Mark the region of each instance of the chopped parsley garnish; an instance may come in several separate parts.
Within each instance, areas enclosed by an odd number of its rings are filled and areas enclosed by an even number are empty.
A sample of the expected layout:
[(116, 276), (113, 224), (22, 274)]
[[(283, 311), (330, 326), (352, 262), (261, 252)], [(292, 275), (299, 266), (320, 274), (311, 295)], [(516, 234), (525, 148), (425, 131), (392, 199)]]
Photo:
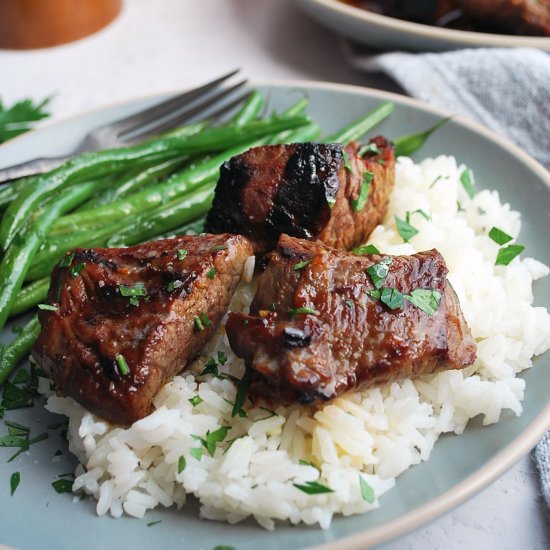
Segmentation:
[(466, 167), (460, 174), (460, 181), (462, 185), (470, 199), (474, 197), (476, 193), (474, 187), (474, 178), (472, 170)]
[(129, 301), (130, 305), (135, 306), (135, 307), (139, 306), (139, 300), (137, 297), (133, 296), (131, 296)]
[(344, 148), (342, 148), (342, 153), (343, 157), (344, 165), (347, 171), (351, 172), (353, 170), (352, 169), (348, 154)]
[(120, 294), (124, 297), (143, 297), (147, 295), (144, 283), (137, 283), (133, 286), (128, 286), (122, 284), (118, 286)]
[(491, 227), (493, 228), (489, 232), (489, 237), (495, 242), (499, 245), (503, 245), (514, 239), (512, 237), (503, 231), (495, 227)]
[(192, 435), (193, 438), (201, 443), (202, 445), (207, 451), (211, 457), (213, 457), (216, 449), (217, 443), (222, 442), (225, 438), (228, 432), (232, 428), (229, 426), (222, 426), (213, 432), (207, 431), (207, 432), (204, 438), (196, 435)]
[(311, 263), (312, 259), (308, 259), (298, 263), (293, 266), (293, 269), (297, 271), (298, 270), (300, 270), (304, 268)]
[(352, 199), (351, 203), (352, 209), (356, 212), (363, 210), (363, 209), (367, 203), (371, 184), (375, 174), (369, 171), (364, 171), (362, 178), (362, 183), (360, 191), (357, 199)]
[(162, 523), (162, 520), (157, 520), (155, 521), (154, 521), (147, 523), (148, 528), (149, 527), (154, 526), (160, 523)]
[(193, 321), (195, 330), (203, 331), (204, 330), (204, 326), (201, 320), (198, 316), (194, 316)]
[(317, 482), (308, 481), (304, 484), (298, 484), (294, 483), (293, 485), (298, 489), (309, 495), (328, 493), (335, 492), (327, 486), (321, 484)]
[(525, 250), (525, 246), (521, 245), (513, 244), (500, 249), (497, 256), (496, 260), (495, 265), (507, 265), (518, 255)]
[(211, 267), (209, 271), (207, 273), (207, 277), (211, 279), (214, 279), (215, 275), (215, 268), (213, 267)]
[(52, 486), (58, 494), (64, 493), (68, 493), (72, 492), (72, 488), (75, 480), (69, 479), (59, 479), (53, 482), (52, 481)]
[(438, 182), (444, 179), (448, 179), (448, 176), (438, 175), (431, 184), (430, 183), (429, 189), (433, 188)]
[(207, 362), (204, 369), (200, 374), (200, 376), (211, 374), (212, 375), (217, 376), (219, 375), (216, 360), (212, 357), (210, 357)]
[(372, 142), (367, 144), (360, 147), (358, 151), (358, 156), (363, 157), (367, 154), (372, 155), (377, 155), (381, 153), (381, 152), (376, 143)]
[(124, 376), (128, 375), (130, 372), (128, 365), (125, 358), (122, 354), (118, 354), (115, 359), (118, 366), (119, 372)]
[(363, 477), (359, 473), (359, 481), (361, 493), (363, 500), (369, 503), (373, 503), (375, 500), (375, 494), (373, 488), (367, 483)]
[(222, 251), (227, 249), (228, 248), (224, 245), (216, 245), (211, 248), (211, 251)]
[(8, 434), (11, 436), (27, 436), (30, 432), (30, 428), (22, 425), (13, 421), (6, 420), (4, 422), (7, 427), (8, 425)]
[(47, 98), (35, 103), (32, 99), (23, 99), (13, 103), (10, 107), (3, 105), (0, 100), (0, 143), (7, 141), (33, 128), (35, 122), (43, 119), (49, 116), (48, 108), (46, 108), (51, 98)]
[(77, 277), (84, 267), (84, 263), (81, 262), (77, 264), (70, 269), (70, 273), (72, 277)]
[(233, 405), (231, 416), (234, 417), (238, 415), (241, 417), (244, 415), (242, 413), (246, 414), (242, 407), (245, 401), (248, 388), (250, 384), (252, 371), (247, 367), (242, 378), (239, 383), (236, 396), (235, 401)]
[(175, 288), (174, 282), (172, 281), (171, 281), (167, 284), (166, 289), (169, 292), (173, 292)]
[(49, 434), (45, 433), (32, 439), (29, 439), (29, 434), (27, 434), (23, 437), (18, 437), (10, 435), (0, 437), (0, 446), (18, 448), (18, 451), (11, 456), (6, 462), (11, 462), (18, 456), (24, 452), (28, 451), (30, 446), (31, 445), (40, 441), (47, 438)]
[(383, 288), (366, 292), (371, 297), (379, 300), (391, 309), (395, 309), (402, 308), (404, 299), (408, 301), (429, 315), (434, 315), (438, 308), (441, 298), (441, 294), (438, 290), (420, 289), (415, 289), (409, 294), (404, 294), (396, 289), (390, 288)]
[(351, 308), (352, 307), (354, 307), (354, 304), (352, 300), (346, 300), (345, 302), (347, 306)]
[(276, 312), (276, 307), (274, 303), (270, 303), (272, 304), (269, 304), (268, 309), (272, 312)]
[(10, 480), (10, 486), (11, 496), (13, 496), (16, 490), (20, 483), (21, 476), (19, 471), (16, 471), (11, 475)]
[(299, 464), (305, 466), (309, 466), (313, 467), (318, 470), (319, 469), (316, 465), (311, 462), (303, 460), (304, 459), (299, 459)]
[(328, 196), (326, 196), (327, 203), (330, 209), (332, 209), (334, 206), (336, 202), (336, 198)]
[(392, 259), (388, 257), (389, 258), (385, 258), (378, 263), (371, 266), (367, 268), (367, 272), (370, 277), (375, 288), (378, 289), (383, 287), (385, 283), (386, 278), (389, 272), (389, 268), (392, 262)]
[(193, 397), (188, 399), (188, 400), (191, 404), (194, 407), (198, 405), (203, 402), (203, 399), (199, 396), (197, 395)]
[(189, 451), (190, 453), (195, 459), (200, 461), (200, 460), (202, 456), (202, 448), (191, 448)]
[(435, 314), (439, 306), (441, 298), (441, 293), (437, 290), (432, 290), (419, 288), (411, 291), (410, 295), (405, 295), (404, 298), (417, 307), (429, 315)]
[(221, 365), (223, 365), (227, 362), (227, 358), (226, 354), (222, 351), (218, 351), (217, 353), (217, 357), (218, 361)]
[(185, 249), (179, 249), (177, 252), (178, 261), (179, 260), (184, 260), (186, 257), (188, 253), (189, 252)]
[(38, 304), (38, 308), (42, 310), (53, 311), (58, 311), (58, 308), (59, 307), (48, 304)]
[(70, 252), (72, 253), (67, 254), (60, 260), (59, 265), (61, 267), (69, 267), (72, 262), (74, 258), (74, 252)]
[(411, 225), (406, 221), (396, 216), (395, 217), (396, 225), (399, 234), (404, 241), (405, 242), (409, 242), (410, 239), (420, 232), (417, 229)]
[(182, 472), (185, 469), (186, 465), (186, 461), (184, 456), (182, 455), (181, 455), (178, 460), (178, 464), (177, 471), (178, 474)]
[(411, 212), (407, 211), (405, 220), (408, 224), (413, 214), (420, 214), (426, 221), (430, 221), (431, 219), (431, 215), (427, 213), (422, 209), (417, 209)]
[(320, 313), (319, 311), (308, 307), (298, 307), (300, 308), (296, 308), (288, 310), (289, 315), (292, 317), (299, 314), (304, 314), (319, 315)]
[(353, 254), (361, 255), (365, 255), (380, 254), (380, 252), (377, 247), (371, 244), (367, 244), (369, 245), (362, 245), (351, 250)]
[(393, 310), (394, 309), (402, 308), (404, 295), (396, 289), (390, 288), (383, 288), (378, 290), (368, 291), (369, 296), (379, 299), (383, 303)]
[(23, 386), (21, 387), (7, 380), (4, 384), (2, 399), (0, 406), (7, 410), (31, 406), (33, 402), (33, 398), (35, 387), (28, 382), (25, 382)]
[(205, 327), (211, 327), (211, 322), (206, 314), (207, 313), (201, 312), (200, 317), (200, 319), (202, 323)]

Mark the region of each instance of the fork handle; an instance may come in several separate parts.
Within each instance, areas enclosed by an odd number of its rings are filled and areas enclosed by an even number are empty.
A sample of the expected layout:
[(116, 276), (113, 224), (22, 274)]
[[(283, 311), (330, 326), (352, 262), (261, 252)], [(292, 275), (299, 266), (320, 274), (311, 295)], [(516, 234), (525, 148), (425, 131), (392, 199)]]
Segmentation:
[(0, 170), (0, 183), (6, 183), (19, 178), (41, 174), (49, 171), (57, 167), (72, 156), (71, 155), (66, 156), (39, 158), (1, 169)]

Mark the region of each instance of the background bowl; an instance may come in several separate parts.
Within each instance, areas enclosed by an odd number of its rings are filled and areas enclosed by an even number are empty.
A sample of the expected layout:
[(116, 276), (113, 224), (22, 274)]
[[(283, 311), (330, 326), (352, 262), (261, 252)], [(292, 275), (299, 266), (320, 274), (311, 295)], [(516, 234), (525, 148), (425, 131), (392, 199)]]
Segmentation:
[(439, 51), (478, 47), (530, 47), (550, 51), (550, 37), (534, 37), (494, 34), (448, 29), (406, 21), (373, 13), (335, 0), (296, 0), (299, 6), (312, 17), (338, 33), (376, 50)]

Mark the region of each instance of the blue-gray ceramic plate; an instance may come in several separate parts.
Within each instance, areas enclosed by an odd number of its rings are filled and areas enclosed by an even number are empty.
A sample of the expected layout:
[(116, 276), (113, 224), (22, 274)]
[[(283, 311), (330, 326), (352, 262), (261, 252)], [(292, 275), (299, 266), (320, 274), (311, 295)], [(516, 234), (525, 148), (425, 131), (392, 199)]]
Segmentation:
[(295, 0), (311, 16), (338, 33), (346, 37), (377, 50), (388, 50), (393, 49), (419, 51), (442, 51), (465, 48), (482, 47), (526, 47), (550, 50), (550, 38), (493, 34), (449, 29), (406, 21), (373, 13), (336, 0)]
[[(365, 548), (398, 536), (436, 517), (475, 493), (501, 474), (532, 448), (550, 425), (549, 391), (550, 383), (549, 353), (535, 360), (535, 367), (523, 375), (527, 383), (523, 413), (519, 418), (505, 413), (498, 424), (486, 428), (474, 420), (462, 436), (445, 436), (440, 439), (428, 461), (412, 468), (398, 478), (396, 487), (381, 497), (381, 508), (366, 515), (334, 518), (331, 530), (282, 524), (273, 532), (267, 532), (251, 521), (232, 526), (198, 519), (198, 506), (194, 501), (182, 510), (160, 509), (150, 512), (144, 519), (96, 517), (94, 500), (73, 501), (71, 494), (57, 494), (50, 485), (60, 474), (73, 471), (75, 463), (68, 453), (66, 441), (47, 426), (59, 420), (45, 411), (41, 402), (33, 408), (7, 412), (9, 418), (32, 427), (32, 436), (47, 432), (50, 436), (10, 463), (5, 462), (14, 450), (0, 447), (0, 543), (23, 550), (51, 548), (89, 550), (170, 548), (211, 549), (222, 544), (241, 550), (318, 547), (347, 550)], [(550, 175), (526, 154), (483, 128), (457, 117), (442, 127), (421, 152), (422, 156), (433, 156), (443, 153), (453, 154), (474, 170), (478, 186), (497, 189), (504, 200), (523, 213), (522, 241), (531, 255), (550, 265), (548, 234), (550, 226)], [(378, 91), (340, 85), (293, 82), (259, 86), (269, 97), (272, 108), (284, 106), (306, 93), (310, 100), (310, 113), (329, 133), (388, 99), (395, 103), (395, 113), (375, 130), (392, 138), (429, 127), (444, 114), (414, 100)], [(0, 147), (0, 166), (23, 161), (33, 157), (64, 154), (91, 128), (148, 106), (160, 99), (150, 97), (96, 110), (43, 128)], [(550, 279), (535, 282), (536, 304), (550, 308)], [(9, 495), (9, 478), (14, 471), (21, 472), (21, 483), (14, 496)], [(1, 338), (7, 341), (11, 336), (6, 330)], [(156, 520), (163, 521), (151, 527), (146, 524)], [(58, 449), (63, 455), (54, 457)]]

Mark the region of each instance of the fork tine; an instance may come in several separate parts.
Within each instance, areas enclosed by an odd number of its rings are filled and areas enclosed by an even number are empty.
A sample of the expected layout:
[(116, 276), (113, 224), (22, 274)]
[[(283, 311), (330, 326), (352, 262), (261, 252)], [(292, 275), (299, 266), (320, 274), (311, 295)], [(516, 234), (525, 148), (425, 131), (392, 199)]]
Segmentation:
[[(217, 122), (225, 115), (232, 112), (237, 107), (243, 104), (251, 94), (253, 92), (249, 92), (242, 95), (213, 112), (209, 113), (205, 122), (209, 122), (213, 123)], [(131, 145), (155, 136), (162, 132), (176, 128), (181, 124), (178, 118), (165, 123), (165, 125), (162, 129), (149, 130), (140, 134), (139, 137), (133, 137), (130, 139), (125, 139), (125, 143)]]
[(150, 108), (125, 118), (116, 121), (110, 125), (112, 130), (118, 134), (127, 133), (153, 122), (157, 119), (164, 117), (171, 112), (184, 106), (195, 98), (199, 97), (235, 75), (241, 69), (236, 69), (212, 81), (192, 90), (180, 94)]
[(196, 104), (192, 107), (183, 111), (181, 109), (171, 113), (158, 121), (155, 121), (143, 128), (143, 132), (139, 130), (130, 132), (125, 132), (118, 137), (123, 141), (127, 141), (126, 134), (132, 134), (128, 136), (130, 140), (142, 139), (146, 136), (153, 134), (157, 134), (163, 131), (174, 128), (208, 109), (233, 93), (238, 89), (246, 84), (246, 79), (238, 83), (215, 94), (211, 95), (206, 99), (200, 103)]

